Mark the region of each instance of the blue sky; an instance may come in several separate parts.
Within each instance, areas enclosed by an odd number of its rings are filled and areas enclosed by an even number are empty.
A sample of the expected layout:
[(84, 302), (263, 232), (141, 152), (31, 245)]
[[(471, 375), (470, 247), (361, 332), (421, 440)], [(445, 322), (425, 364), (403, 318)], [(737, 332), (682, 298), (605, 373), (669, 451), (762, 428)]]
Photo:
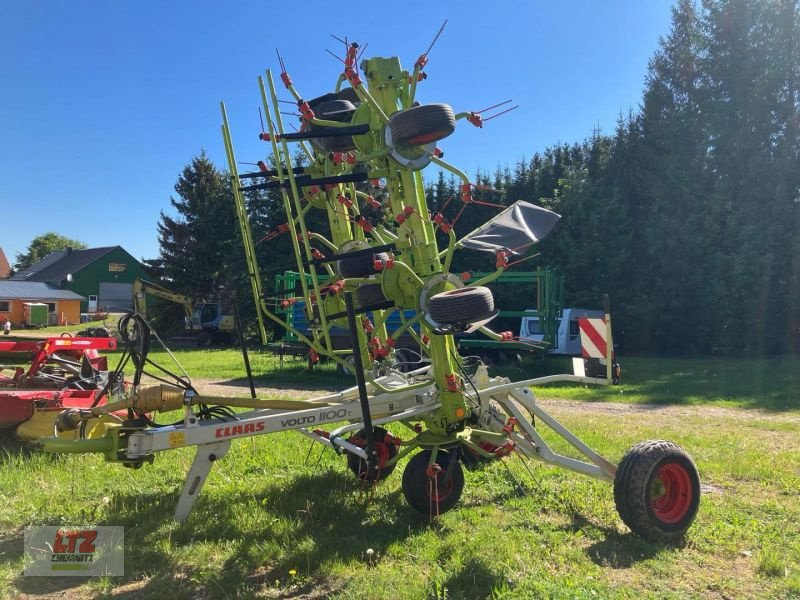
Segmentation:
[(36, 235), (52, 231), (83, 241), (91, 247), (120, 244), (139, 259), (158, 256), (156, 225), (161, 209), (171, 213), (169, 199), (181, 169), (204, 148), (219, 167), (226, 166), (220, 133), (219, 100), (227, 102), (238, 160), (254, 162), (263, 156), (265, 145), (257, 141), (259, 96), (255, 78), (267, 68), (278, 69), (274, 48), (279, 48), (297, 88), (308, 98), (331, 91), (342, 65), (324, 50), (343, 51), (331, 34), (368, 45), (365, 56), (398, 56), (407, 68), (423, 52), (444, 20), (450, 20), (433, 50), (416, 98), (423, 102), (447, 102), (457, 111), (477, 110), (510, 98), (521, 107), (476, 129), (462, 120), (454, 135), (440, 143), (448, 161), (469, 173), (515, 162), (555, 143), (581, 141), (597, 126), (610, 133), (619, 114), (638, 109), (649, 59), (669, 29), (671, 4), (666, 0), (596, 2), (587, 0), (463, 2), (308, 2), (56, 1), (5, 3), (0, 11), (0, 232), (0, 244), (11, 262)]

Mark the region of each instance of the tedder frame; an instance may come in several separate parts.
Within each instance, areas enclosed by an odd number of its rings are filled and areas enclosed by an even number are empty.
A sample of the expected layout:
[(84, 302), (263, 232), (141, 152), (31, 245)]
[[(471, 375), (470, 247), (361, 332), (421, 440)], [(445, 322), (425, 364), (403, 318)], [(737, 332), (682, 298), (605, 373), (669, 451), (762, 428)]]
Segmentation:
[[(464, 208), (479, 202), (479, 190), (462, 171), (444, 161), (436, 143), (448, 137), (462, 120), (481, 127), (486, 120), (480, 112), (454, 112), (447, 104), (420, 104), (417, 99), (418, 84), (423, 81), (430, 48), (417, 59), (411, 72), (403, 69), (398, 57), (361, 59), (359, 44), (344, 42), (343, 67), (329, 93), (307, 101), (292, 81), (280, 56), (280, 79), (300, 112), (301, 130), (286, 132), (272, 71), (257, 79), (266, 125), (258, 135), (271, 151), (257, 171), (239, 174), (226, 108), (222, 105), (222, 133), (262, 341), (266, 342), (265, 318), (287, 329), (308, 346), (311, 362), (323, 356), (354, 371), (356, 385), (341, 392), (301, 401), (211, 397), (198, 394), (187, 379), (176, 377), (176, 385), (134, 386), (121, 398), (90, 410), (65, 411), (57, 425), (61, 436), (40, 440), (46, 450), (57, 452), (101, 452), (107, 460), (135, 467), (152, 460), (157, 452), (194, 445), (198, 448), (175, 513), (176, 519), (186, 519), (214, 463), (223, 457), (234, 439), (293, 429), (343, 454), (355, 476), (372, 483), (384, 479), (409, 455), (402, 479), (404, 497), (415, 510), (435, 516), (456, 506), (464, 486), (463, 464), (470, 467), (514, 454), (563, 467), (614, 484), (615, 501), (622, 520), (635, 532), (650, 539), (669, 540), (682, 536), (694, 520), (700, 497), (699, 475), (690, 457), (673, 442), (651, 441), (635, 445), (617, 466), (587, 446), (536, 403), (531, 387), (556, 382), (610, 384), (614, 376), (610, 309), (594, 337), (604, 367), (601, 378), (569, 373), (516, 381), (491, 376), (483, 363), (457, 355), (454, 333), (477, 330), (493, 340), (515, 342), (512, 332), (493, 332), (487, 325), (496, 314), (490, 284), (554, 227), (560, 216), (522, 200), (501, 207), (496, 217), (459, 239), (454, 226)], [(298, 331), (277, 314), (263, 288), (245, 202), (279, 202), (287, 219), (279, 230), (290, 238), (311, 335)], [(461, 209), (454, 219), (429, 209), (421, 172), (431, 164), (459, 177)], [(455, 251), (492, 252), (496, 269), (468, 286), (450, 270)], [(145, 363), (149, 332), (145, 321), (132, 317), (122, 328), (138, 369)], [(130, 411), (130, 419), (105, 424), (105, 434), (93, 439), (75, 439), (81, 422), (124, 407)], [(411, 365), (397, 357), (396, 340), (405, 333), (417, 341), (421, 360)], [(577, 459), (552, 450), (538, 431), (545, 425), (574, 448)], [(183, 409), (181, 422), (159, 427), (147, 416), (155, 411)], [(333, 348), (330, 332), (333, 326), (348, 327), (353, 348)], [(328, 233), (313, 232), (307, 223), (310, 211), (325, 211)], [(388, 334), (385, 320), (398, 310), (403, 326)], [(383, 427), (397, 422), (410, 432), (404, 440)], [(233, 407), (254, 409), (235, 413)]]

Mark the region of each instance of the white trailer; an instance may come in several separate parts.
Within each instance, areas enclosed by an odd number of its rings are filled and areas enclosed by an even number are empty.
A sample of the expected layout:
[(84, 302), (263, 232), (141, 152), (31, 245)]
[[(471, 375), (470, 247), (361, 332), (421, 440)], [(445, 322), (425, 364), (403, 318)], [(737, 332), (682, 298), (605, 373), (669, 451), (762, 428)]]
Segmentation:
[[(562, 313), (553, 347), (548, 354), (575, 356), (582, 355), (581, 343), (578, 319), (583, 318), (603, 318), (604, 314), (602, 310), (579, 308), (565, 308)], [(519, 336), (521, 340), (542, 343), (544, 338), (544, 332), (539, 317), (522, 317)]]

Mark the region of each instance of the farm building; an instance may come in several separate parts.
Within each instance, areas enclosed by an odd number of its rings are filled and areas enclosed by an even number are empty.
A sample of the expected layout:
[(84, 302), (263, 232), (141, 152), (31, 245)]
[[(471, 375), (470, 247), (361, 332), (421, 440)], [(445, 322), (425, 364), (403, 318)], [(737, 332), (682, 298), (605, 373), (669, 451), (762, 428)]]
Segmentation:
[(30, 282), (6, 280), (0, 280), (0, 322), (10, 321), (15, 326), (20, 326), (27, 323), (44, 324), (36, 321), (36, 307), (46, 307), (46, 322), (50, 324), (65, 323), (71, 324), (78, 323), (80, 319), (81, 304), (86, 298), (74, 292), (62, 289), (44, 282)]
[(10, 276), (11, 271), (11, 267), (1, 247), (0, 250), (0, 280), (5, 279)]
[(80, 312), (110, 311), (120, 311), (132, 308), (132, 284), (138, 277), (147, 278), (147, 274), (143, 265), (120, 246), (78, 250), (68, 249), (52, 253), (30, 267), (12, 276), (9, 281), (46, 283), (59, 289), (72, 292), (83, 297), (80, 307)]

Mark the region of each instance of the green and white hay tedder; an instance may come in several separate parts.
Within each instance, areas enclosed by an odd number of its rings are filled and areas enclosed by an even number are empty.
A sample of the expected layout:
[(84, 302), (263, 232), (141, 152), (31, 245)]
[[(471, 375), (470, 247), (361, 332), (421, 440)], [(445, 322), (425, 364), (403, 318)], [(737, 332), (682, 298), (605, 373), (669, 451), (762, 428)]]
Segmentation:
[[(292, 332), (308, 346), (312, 361), (322, 356), (354, 371), (355, 387), (305, 401), (207, 397), (197, 393), (186, 378), (175, 378), (175, 385), (143, 386), (138, 375), (146, 360), (149, 332), (145, 322), (133, 316), (123, 324), (123, 336), (138, 368), (134, 389), (105, 406), (64, 412), (57, 425), (60, 431), (75, 430), (77, 439), (47, 438), (40, 441), (51, 452), (101, 452), (107, 460), (135, 467), (153, 460), (155, 453), (192, 445), (198, 448), (174, 516), (186, 519), (213, 465), (224, 457), (233, 440), (292, 429), (344, 455), (355, 476), (370, 483), (383, 480), (406, 458), (401, 487), (410, 506), (434, 517), (457, 505), (465, 482), (462, 467), (518, 454), (523, 460), (536, 459), (612, 483), (619, 516), (635, 532), (649, 539), (668, 540), (682, 536), (695, 518), (700, 498), (699, 475), (690, 457), (673, 442), (647, 441), (632, 447), (618, 466), (596, 453), (538, 405), (531, 388), (553, 382), (608, 384), (614, 379), (610, 313), (605, 316), (604, 377), (568, 374), (516, 381), (490, 376), (485, 365), (458, 355), (453, 334), (478, 330), (491, 339), (514, 341), (511, 332), (493, 332), (487, 325), (496, 314), (490, 283), (554, 227), (560, 216), (522, 200), (505, 207), (486, 224), (459, 238), (451, 220), (428, 210), (421, 171), (432, 164), (459, 177), (462, 209), (477, 201), (477, 189), (463, 172), (444, 161), (436, 144), (453, 134), (459, 121), (481, 126), (485, 118), (478, 112), (454, 112), (449, 105), (417, 102), (418, 83), (424, 81), (428, 52), (421, 55), (408, 72), (396, 57), (360, 59), (358, 44), (345, 42), (344, 68), (327, 94), (308, 100), (293, 83), (281, 60), (280, 80), (302, 114), (300, 131), (285, 130), (272, 72), (258, 79), (266, 126), (259, 134), (271, 153), (255, 172), (239, 173), (226, 112), (222, 104), (222, 131), (262, 336), (265, 318), (292, 329), (276, 312), (263, 290), (245, 203), (246, 195), (269, 189), (277, 192), (288, 219), (282, 229), (290, 238), (312, 335)], [(497, 270), (468, 286), (450, 270), (455, 251), (492, 252)], [(83, 421), (128, 407), (130, 419), (106, 424), (103, 437), (81, 440)], [(422, 356), (411, 370), (394, 348), (400, 335), (414, 336)], [(556, 452), (540, 435), (541, 427), (548, 427), (575, 449), (571, 457)], [(330, 333), (333, 326), (349, 328), (353, 348), (334, 349)], [(158, 427), (147, 414), (183, 409), (181, 422)], [(306, 222), (311, 211), (326, 212), (328, 232), (311, 231)], [(387, 334), (386, 321), (394, 310), (403, 318), (402, 326)], [(408, 436), (394, 435), (384, 427), (391, 422), (406, 427)], [(248, 412), (233, 412), (230, 407), (251, 408)]]

